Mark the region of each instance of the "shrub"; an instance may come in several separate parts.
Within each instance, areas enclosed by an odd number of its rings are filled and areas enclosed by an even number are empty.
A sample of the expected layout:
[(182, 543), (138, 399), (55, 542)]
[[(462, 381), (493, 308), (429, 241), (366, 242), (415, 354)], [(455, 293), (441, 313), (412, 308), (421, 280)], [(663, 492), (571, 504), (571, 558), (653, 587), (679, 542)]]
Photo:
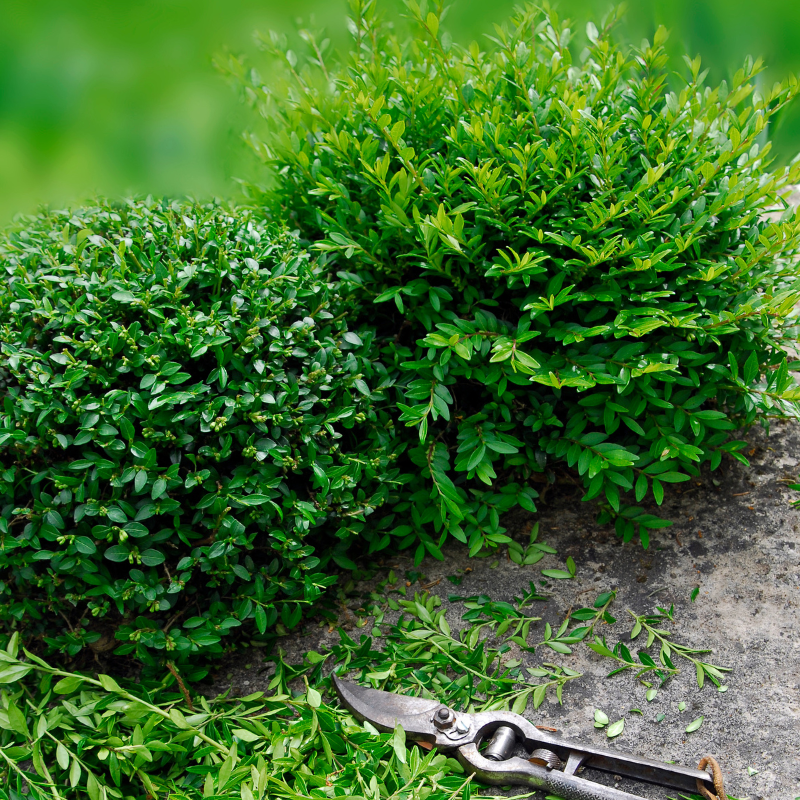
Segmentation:
[(174, 660), (222, 652), (222, 636), (243, 625), (251, 636), (281, 624), (290, 629), (329, 583), (336, 563), (351, 565), (343, 554), (366, 515), (383, 503), (393, 478), (396, 442), (375, 404), (388, 379), (380, 365), (369, 359), (371, 333), (347, 330), (347, 302), (290, 234), (275, 230), (249, 212), (221, 207), (147, 201), (45, 214), (19, 225), (0, 241), (0, 264), (4, 278), (0, 296), (0, 398), (0, 624), (74, 656), (85, 645), (135, 654), (149, 664), (160, 654)]
[[(554, 481), (562, 469), (578, 471), (588, 499), (601, 498), (601, 520), (613, 520), (625, 541), (666, 524), (641, 504), (648, 495), (660, 505), (665, 484), (687, 480), (705, 464), (715, 469), (725, 454), (746, 461), (730, 432), (773, 416), (797, 416), (799, 393), (785, 355), (796, 334), (798, 217), (781, 198), (787, 186), (800, 178), (800, 163), (772, 171), (766, 132), (799, 89), (795, 78), (769, 88), (755, 88), (761, 64), (750, 59), (729, 84), (707, 87), (699, 59), (686, 59), (685, 79), (676, 88), (668, 84), (663, 28), (639, 49), (619, 47), (612, 38), (613, 14), (598, 28), (590, 22), (579, 58), (573, 57), (571, 29), (548, 10), (529, 7), (497, 30), (487, 49), (457, 46), (442, 30), (440, 15), (406, 2), (418, 30), (402, 39), (379, 21), (374, 3), (352, 0), (354, 44), (346, 64), (324, 59), (323, 45), (304, 32), (312, 51), (305, 62), (276, 35), (265, 46), (285, 67), (285, 79), (271, 66), (269, 86), (233, 58), (227, 65), (262, 111), (269, 132), (249, 138), (273, 170), (274, 182), (264, 201), (358, 278), (359, 320), (375, 324), (384, 362), (400, 371), (397, 399), (404, 423), (418, 429), (420, 444), (414, 456), (432, 482), (436, 509), (413, 521), (419, 530), (433, 523), (479, 550), (497, 531), (497, 516), (485, 511), (508, 482)], [(531, 495), (510, 493), (512, 504)]]

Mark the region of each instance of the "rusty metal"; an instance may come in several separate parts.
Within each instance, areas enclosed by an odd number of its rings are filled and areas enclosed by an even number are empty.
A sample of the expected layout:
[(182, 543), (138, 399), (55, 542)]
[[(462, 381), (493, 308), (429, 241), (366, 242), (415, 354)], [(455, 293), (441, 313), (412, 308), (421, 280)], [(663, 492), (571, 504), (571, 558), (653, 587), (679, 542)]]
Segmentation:
[[(343, 704), (360, 720), (367, 721), (380, 731), (393, 731), (398, 725), (403, 728), (409, 741), (426, 742), (445, 752), (454, 752), (461, 764), (483, 782), (501, 785), (524, 785), (545, 790), (567, 800), (643, 800), (639, 797), (576, 775), (579, 769), (597, 770), (687, 793), (696, 792), (700, 786), (714, 791), (712, 775), (698, 769), (661, 762), (616, 751), (572, 742), (537, 728), (522, 716), (513, 713), (493, 711), (468, 714), (451, 709), (434, 700), (406, 696), (373, 689), (342, 680), (334, 674), (333, 683)], [(525, 750), (527, 758), (518, 757), (513, 754), (518, 749)]]

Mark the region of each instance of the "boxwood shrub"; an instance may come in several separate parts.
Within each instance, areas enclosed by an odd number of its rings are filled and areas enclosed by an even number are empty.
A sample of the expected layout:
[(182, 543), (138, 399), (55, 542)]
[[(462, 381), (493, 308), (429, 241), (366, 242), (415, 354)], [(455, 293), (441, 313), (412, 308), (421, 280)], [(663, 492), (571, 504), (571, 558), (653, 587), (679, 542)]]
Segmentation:
[(17, 226), (0, 239), (0, 466), (0, 626), (21, 629), (29, 642), (75, 654), (84, 646), (135, 654), (149, 664), (158, 657), (180, 661), (221, 651), (225, 634), (244, 625), (251, 638), (281, 625), (290, 629), (333, 578), (336, 564), (351, 565), (344, 552), (367, 515), (383, 504), (396, 477), (397, 440), (379, 401), (390, 381), (381, 365), (369, 356), (372, 333), (348, 329), (348, 300), (329, 280), (323, 260), (314, 263), (289, 233), (275, 229), (250, 212), (214, 205), (185, 205), (147, 200), (46, 213)]
[(406, 2), (416, 28), (409, 37), (382, 23), (375, 3), (353, 0), (353, 45), (346, 62), (331, 58), (309, 32), (307, 60), (278, 36), (263, 40), (271, 56), (268, 84), (234, 58), (226, 64), (266, 120), (248, 138), (273, 170), (274, 182), (262, 197), (317, 247), (359, 277), (360, 321), (375, 324), (385, 363), (398, 369), (402, 421), (419, 432), (418, 462), (433, 481), (436, 510), (425, 522), (481, 548), (497, 517), (486, 513), (486, 501), (510, 484), (549, 483), (575, 473), (626, 542), (638, 533), (646, 547), (652, 529), (668, 524), (656, 515), (666, 484), (687, 480), (706, 464), (716, 469), (725, 454), (746, 461), (730, 432), (775, 416), (797, 416), (799, 394), (786, 353), (796, 340), (797, 266), (800, 221), (783, 196), (800, 178), (800, 161), (778, 169), (771, 164), (767, 134), (799, 89), (795, 78), (770, 86), (757, 83), (762, 64), (749, 59), (729, 82), (708, 86), (699, 59), (688, 58), (680, 79), (670, 76), (663, 28), (639, 48), (615, 44), (612, 15), (580, 36), (553, 12), (530, 6), (479, 44), (455, 45), (437, 12)]

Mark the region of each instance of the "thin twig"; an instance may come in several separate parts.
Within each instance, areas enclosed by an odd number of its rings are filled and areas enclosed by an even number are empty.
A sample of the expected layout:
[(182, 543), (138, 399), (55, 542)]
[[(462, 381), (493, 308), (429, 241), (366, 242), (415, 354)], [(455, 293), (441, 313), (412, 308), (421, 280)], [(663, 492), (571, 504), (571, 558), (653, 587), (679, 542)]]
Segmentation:
[(175, 678), (182, 694), (190, 711), (194, 713), (195, 709), (191, 697), (181, 677), (177, 671), (173, 662), (168, 660), (167, 667)]

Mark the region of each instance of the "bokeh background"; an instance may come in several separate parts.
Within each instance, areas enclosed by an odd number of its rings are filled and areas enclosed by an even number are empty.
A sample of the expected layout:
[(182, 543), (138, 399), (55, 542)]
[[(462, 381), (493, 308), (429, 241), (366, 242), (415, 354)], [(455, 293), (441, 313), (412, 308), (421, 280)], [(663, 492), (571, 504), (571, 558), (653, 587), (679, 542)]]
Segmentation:
[[(254, 30), (278, 29), (291, 34), (300, 18), (303, 24), (326, 29), (337, 49), (346, 48), (346, 0), (137, 0), (130, 3), (108, 0), (3, 0), (0, 28), (0, 226), (19, 213), (31, 213), (41, 202), (57, 206), (77, 202), (96, 193), (114, 196), (130, 191), (200, 196), (236, 194), (235, 177), (256, 178), (259, 168), (239, 138), (251, 117), (234, 92), (213, 69), (211, 57), (225, 49), (250, 55), (257, 66), (260, 58), (251, 38)], [(634, 42), (651, 35), (659, 23), (668, 26), (676, 69), (682, 50), (701, 55), (714, 82), (733, 74), (747, 54), (764, 57), (769, 66), (764, 80), (772, 81), (800, 71), (800, 2), (790, 0), (631, 0), (621, 35)], [(492, 23), (504, 19), (515, 6), (514, 0), (454, 0), (445, 23), (455, 39), (467, 43), (492, 33)], [(772, 134), (780, 158), (789, 159), (800, 151), (800, 109), (796, 105)], [(555, 6), (582, 31), (589, 18), (598, 19), (611, 5), (597, 0), (562, 0)], [(402, 0), (382, 0), (387, 13), (401, 14)]]

